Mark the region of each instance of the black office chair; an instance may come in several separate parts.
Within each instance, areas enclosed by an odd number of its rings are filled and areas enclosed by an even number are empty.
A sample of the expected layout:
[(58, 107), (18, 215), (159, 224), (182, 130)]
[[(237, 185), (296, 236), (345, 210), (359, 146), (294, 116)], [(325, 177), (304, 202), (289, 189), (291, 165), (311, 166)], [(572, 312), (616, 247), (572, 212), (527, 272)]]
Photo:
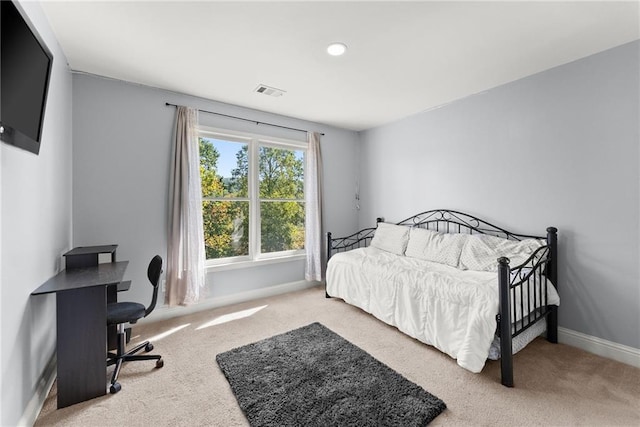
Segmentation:
[(132, 302), (118, 302), (107, 305), (107, 325), (118, 325), (117, 344), (117, 353), (109, 352), (107, 356), (107, 366), (116, 364), (111, 381), (110, 392), (113, 394), (121, 390), (121, 386), (117, 381), (122, 364), (126, 362), (138, 360), (156, 360), (156, 368), (160, 368), (165, 364), (160, 355), (138, 355), (134, 354), (144, 349), (146, 353), (153, 350), (153, 344), (147, 341), (139, 345), (125, 353), (125, 343), (126, 335), (124, 324), (128, 323), (132, 324), (145, 317), (151, 313), (155, 307), (157, 300), (159, 281), (162, 270), (162, 258), (157, 254), (151, 261), (148, 267), (148, 278), (153, 288), (153, 294), (151, 304), (146, 309), (143, 304)]

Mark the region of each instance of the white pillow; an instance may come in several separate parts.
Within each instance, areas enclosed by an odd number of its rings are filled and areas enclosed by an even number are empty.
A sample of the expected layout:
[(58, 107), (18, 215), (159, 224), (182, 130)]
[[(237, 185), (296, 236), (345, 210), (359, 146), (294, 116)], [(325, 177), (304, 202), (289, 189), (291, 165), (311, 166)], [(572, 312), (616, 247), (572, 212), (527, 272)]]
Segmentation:
[(497, 259), (501, 257), (507, 257), (510, 261), (510, 266), (514, 267), (519, 265), (526, 261), (534, 251), (544, 245), (543, 241), (536, 239), (526, 239), (521, 241), (511, 240), (489, 235), (469, 235), (461, 254), (459, 268), (464, 269), (480, 271), (497, 271), (498, 267)]
[(410, 227), (384, 223), (378, 223), (378, 225), (370, 245), (379, 249), (399, 255), (404, 255), (409, 237)]
[(411, 229), (409, 240), (405, 255), (407, 256), (448, 265), (454, 267), (458, 266), (460, 255), (466, 239), (467, 235), (456, 233), (439, 233), (434, 231), (416, 227)]

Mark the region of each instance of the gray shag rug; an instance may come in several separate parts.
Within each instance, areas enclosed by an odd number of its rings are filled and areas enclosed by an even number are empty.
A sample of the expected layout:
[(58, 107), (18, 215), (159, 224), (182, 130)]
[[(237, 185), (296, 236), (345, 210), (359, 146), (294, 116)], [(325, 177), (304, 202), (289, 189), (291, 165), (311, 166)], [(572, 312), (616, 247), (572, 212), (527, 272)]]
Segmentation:
[(219, 354), (216, 359), (250, 424), (256, 426), (425, 426), (447, 408), (444, 402), (402, 376), (364, 351), (333, 332), (319, 323), (313, 323), (304, 327)]

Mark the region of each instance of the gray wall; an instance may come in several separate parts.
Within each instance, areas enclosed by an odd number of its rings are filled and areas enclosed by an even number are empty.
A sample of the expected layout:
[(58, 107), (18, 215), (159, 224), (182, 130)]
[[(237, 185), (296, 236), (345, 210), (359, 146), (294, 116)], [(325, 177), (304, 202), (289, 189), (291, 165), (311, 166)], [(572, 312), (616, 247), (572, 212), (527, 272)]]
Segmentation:
[(359, 226), (371, 226), (378, 215), (390, 221), (398, 221), (421, 211), (437, 208), (460, 209), (517, 232), (543, 234), (547, 225), (559, 227), (559, 291), (562, 299), (559, 313), (560, 325), (573, 330), (635, 348), (640, 348), (639, 206), (639, 110), (640, 42), (634, 42), (490, 90), (426, 112), (363, 133), (360, 164), (361, 206)]
[(38, 3), (26, 2), (17, 6), (24, 10), (54, 55), (54, 60), (44, 124), (41, 150), (39, 156), (3, 143), (0, 144), (0, 323), (0, 426), (16, 425), (23, 415), (45, 368), (55, 351), (56, 334), (55, 327), (55, 296), (30, 297), (30, 293), (61, 269), (63, 252), (71, 248), (71, 120), (71, 75), (64, 55)]
[[(166, 255), (167, 200), (170, 157), (176, 108), (166, 106), (165, 102), (193, 107), (297, 128), (324, 132), (321, 142), (325, 171), (325, 227), (331, 231), (346, 232), (357, 228), (357, 214), (353, 202), (353, 190), (357, 174), (355, 169), (358, 140), (357, 133), (162, 90), (84, 74), (73, 74), (73, 182), (74, 246), (113, 243), (118, 243), (118, 258), (130, 260), (127, 276), (135, 282), (127, 297), (145, 304), (150, 301), (151, 287), (147, 286), (146, 267), (153, 254)], [(239, 270), (218, 271), (207, 276), (208, 286), (204, 293), (209, 297), (218, 297), (304, 279), (304, 262), (300, 260)], [(306, 140), (306, 134), (200, 113), (200, 121), (203, 125), (302, 140)]]

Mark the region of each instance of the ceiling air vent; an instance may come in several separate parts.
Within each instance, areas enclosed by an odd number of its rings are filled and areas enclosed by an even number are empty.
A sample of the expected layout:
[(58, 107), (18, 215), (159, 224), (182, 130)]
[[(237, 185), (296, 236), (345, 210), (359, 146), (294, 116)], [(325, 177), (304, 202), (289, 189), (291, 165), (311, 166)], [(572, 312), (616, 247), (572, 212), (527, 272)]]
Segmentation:
[(285, 92), (283, 90), (261, 84), (255, 88), (255, 92), (274, 97), (278, 97), (282, 96)]

